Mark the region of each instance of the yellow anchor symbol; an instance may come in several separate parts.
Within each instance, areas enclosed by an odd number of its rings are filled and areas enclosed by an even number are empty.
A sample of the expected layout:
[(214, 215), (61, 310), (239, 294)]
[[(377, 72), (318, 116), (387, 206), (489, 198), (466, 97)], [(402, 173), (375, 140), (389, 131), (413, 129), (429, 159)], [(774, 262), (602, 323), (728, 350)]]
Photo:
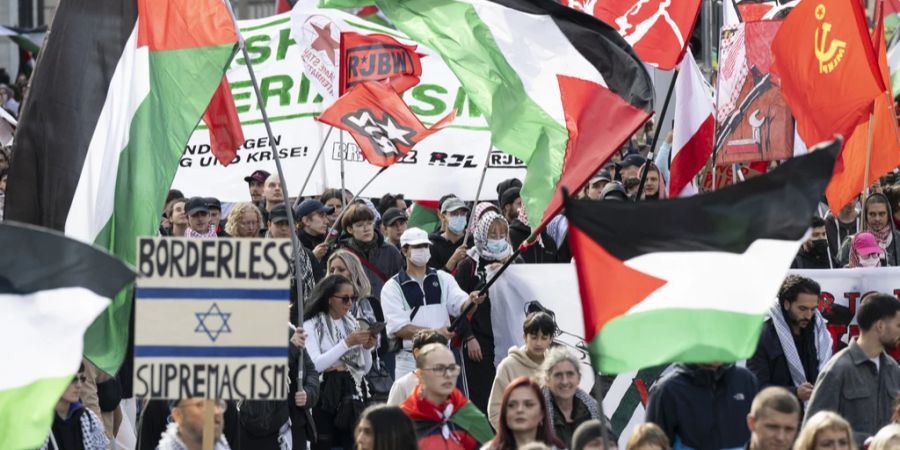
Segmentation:
[(816, 19), (823, 22), (815, 31), (815, 55), (819, 62), (819, 69), (820, 73), (829, 73), (833, 71), (841, 61), (846, 49), (846, 42), (832, 38), (828, 46), (828, 33), (831, 31), (832, 25), (824, 20), (826, 9), (823, 4), (818, 4), (815, 10), (815, 15)]

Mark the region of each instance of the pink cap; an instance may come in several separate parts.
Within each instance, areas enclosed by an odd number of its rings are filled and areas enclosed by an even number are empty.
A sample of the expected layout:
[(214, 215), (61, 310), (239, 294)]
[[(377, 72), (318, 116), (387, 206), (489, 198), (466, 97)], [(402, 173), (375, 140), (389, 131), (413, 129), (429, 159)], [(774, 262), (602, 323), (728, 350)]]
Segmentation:
[(860, 232), (853, 240), (852, 244), (858, 255), (863, 256), (869, 255), (875, 253), (882, 254), (883, 250), (878, 244), (874, 235), (869, 232)]

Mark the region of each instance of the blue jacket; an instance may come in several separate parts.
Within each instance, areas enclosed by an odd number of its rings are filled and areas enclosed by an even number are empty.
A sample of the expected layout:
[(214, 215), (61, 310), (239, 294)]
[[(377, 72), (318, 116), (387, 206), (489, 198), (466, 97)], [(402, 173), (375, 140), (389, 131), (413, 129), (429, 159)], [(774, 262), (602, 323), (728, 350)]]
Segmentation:
[(702, 369), (698, 366), (677, 364), (674, 371), (661, 380), (651, 389), (646, 419), (660, 426), (671, 442), (675, 442), (677, 436), (685, 446), (699, 450), (716, 450), (742, 447), (751, 437), (746, 421), (753, 399), (758, 391), (758, 383), (755, 376), (747, 369), (731, 365), (725, 365), (716, 370)]

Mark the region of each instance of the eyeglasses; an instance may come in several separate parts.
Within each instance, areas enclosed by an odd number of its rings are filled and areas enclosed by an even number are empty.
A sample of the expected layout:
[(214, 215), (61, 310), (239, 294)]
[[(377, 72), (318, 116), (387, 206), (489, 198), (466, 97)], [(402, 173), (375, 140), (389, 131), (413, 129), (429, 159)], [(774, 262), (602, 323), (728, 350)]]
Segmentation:
[(331, 296), (334, 298), (339, 299), (345, 304), (349, 304), (357, 300), (357, 297), (351, 296)]
[(461, 370), (460, 366), (455, 364), (444, 366), (437, 366), (429, 368), (422, 368), (421, 370), (429, 371), (437, 375), (450, 376), (454, 376), (458, 374)]

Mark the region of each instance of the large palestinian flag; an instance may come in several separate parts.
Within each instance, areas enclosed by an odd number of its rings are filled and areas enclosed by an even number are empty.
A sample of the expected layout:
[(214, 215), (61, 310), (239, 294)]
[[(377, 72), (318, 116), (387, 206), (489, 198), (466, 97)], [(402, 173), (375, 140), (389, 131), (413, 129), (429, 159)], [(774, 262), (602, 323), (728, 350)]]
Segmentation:
[(36, 449), (44, 443), (51, 426), (57, 401), (72, 381), (82, 359), (82, 339), (84, 331), (123, 286), (134, 279), (134, 273), (122, 262), (97, 249), (54, 232), (3, 222), (0, 226), (0, 247), (8, 257), (0, 258), (0, 340), (3, 344), (3, 368), (0, 372), (0, 449)]
[[(574, 191), (581, 187), (625, 140), (651, 115), (653, 104), (653, 86), (646, 69), (627, 42), (610, 26), (593, 17), (550, 0), (376, 0), (379, 9), (406, 35), (439, 53), (460, 81), (467, 94), (485, 117), (490, 127), (494, 146), (526, 162), (528, 170), (521, 193), (532, 224), (545, 223), (561, 207), (561, 195), (554, 195), (562, 186)], [(322, 0), (323, 7), (336, 1), (346, 6), (347, 0)]]
[[(237, 38), (228, 10), (221, 0), (66, 0), (61, 3), (36, 70), (20, 121), (8, 180), (6, 218), (65, 231), (65, 235), (106, 248), (127, 262), (135, 263), (136, 237), (156, 234), (165, 197), (187, 140), (203, 114), (235, 50)], [(130, 292), (122, 292), (89, 329), (85, 337), (85, 355), (102, 370), (115, 374), (125, 354), (131, 305)]]
[(768, 174), (708, 194), (657, 202), (568, 201), (565, 208), (570, 223), (569, 242), (576, 264), (585, 322), (585, 337), (594, 366), (604, 373), (617, 373), (672, 362), (728, 362), (748, 358), (754, 353), (764, 317), (801, 243), (831, 175), (840, 142), (835, 140), (826, 147), (790, 160)]

